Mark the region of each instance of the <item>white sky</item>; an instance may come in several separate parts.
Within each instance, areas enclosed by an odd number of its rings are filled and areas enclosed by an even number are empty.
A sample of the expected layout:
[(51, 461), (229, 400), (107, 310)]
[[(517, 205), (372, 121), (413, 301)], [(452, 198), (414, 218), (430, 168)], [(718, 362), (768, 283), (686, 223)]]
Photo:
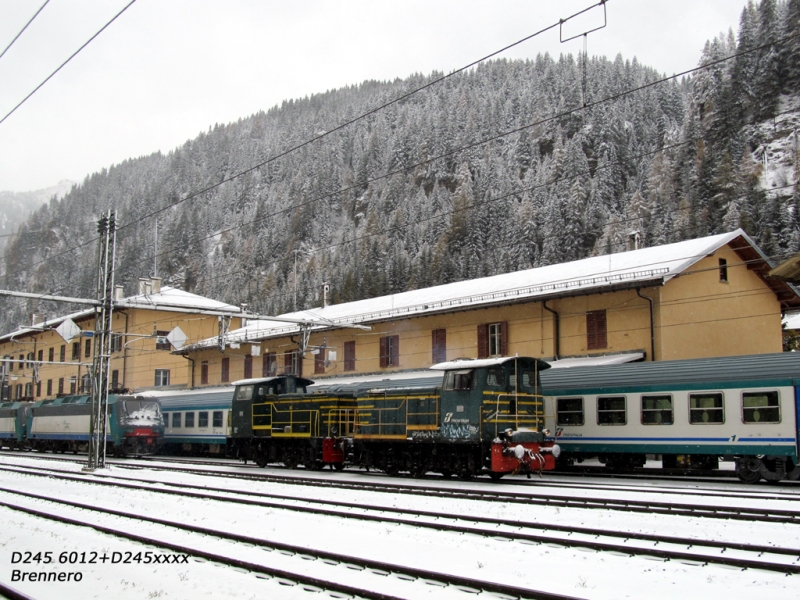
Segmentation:
[[(167, 152), (216, 123), (228, 123), (288, 100), (371, 79), (387, 80), (435, 70), (449, 72), (593, 4), (594, 0), (407, 0), (388, 2), (369, 0), (139, 0), (0, 126), (0, 191), (28, 191), (55, 185), (60, 179), (82, 180), (86, 175), (127, 159), (158, 151)], [(636, 57), (643, 63), (670, 74), (696, 67), (704, 41), (731, 27), (736, 31), (744, 0), (608, 0), (608, 28), (589, 35), (589, 55)], [(0, 61), (0, 119), (11, 109), (130, 0), (52, 0)], [(39, 8), (45, 0), (0, 0), (0, 53)], [(555, 29), (502, 55), (509, 58), (535, 57), (538, 52), (579, 52), (582, 40), (561, 44)], [(585, 18), (595, 24), (603, 21), (600, 7)]]

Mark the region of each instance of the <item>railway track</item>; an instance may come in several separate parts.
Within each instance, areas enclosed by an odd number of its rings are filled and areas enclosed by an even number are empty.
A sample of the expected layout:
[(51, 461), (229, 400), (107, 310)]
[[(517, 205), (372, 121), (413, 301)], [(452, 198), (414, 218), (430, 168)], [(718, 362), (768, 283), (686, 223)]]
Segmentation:
[[(117, 476), (92, 477), (89, 481), (85, 475), (70, 475), (43, 468), (33, 475), (60, 479), (154, 493), (234, 503), (317, 515), (410, 526), (454, 533), (479, 535), (517, 541), (522, 543), (552, 545), (611, 553), (646, 556), (666, 560), (694, 561), (703, 564), (717, 564), (744, 569), (755, 568), (790, 574), (800, 574), (800, 550), (789, 548), (627, 532), (618, 532), (602, 529), (462, 515), (431, 511), (411, 510), (379, 505), (313, 499), (260, 492), (225, 489), (210, 490), (207, 486), (158, 483), (174, 489), (166, 489)], [(0, 491), (42, 500), (48, 497), (0, 486)], [(25, 468), (1, 469), (31, 475)]]
[[(481, 497), (488, 500), (514, 501), (514, 497), (522, 501), (534, 499), (538, 501), (550, 499), (549, 505), (568, 506), (558, 501), (568, 502), (570, 507), (583, 500), (588, 508), (608, 502), (608, 508), (613, 508), (613, 501), (595, 497), (578, 498), (573, 494), (553, 494), (552, 489), (562, 489), (569, 492), (585, 490), (657, 494), (668, 496), (679, 496), (706, 497), (715, 502), (721, 499), (786, 500), (800, 500), (800, 494), (794, 488), (779, 492), (772, 486), (764, 487), (770, 491), (755, 491), (750, 487), (739, 490), (722, 490), (718, 488), (667, 488), (644, 484), (637, 485), (629, 483), (601, 484), (595, 483), (587, 484), (554, 480), (552, 475), (535, 483), (505, 479), (502, 483), (488, 482), (486, 486), (465, 491), (463, 487), (429, 485), (433, 482), (441, 482), (442, 478), (434, 477), (424, 479), (396, 478), (378, 483), (367, 480), (371, 477), (385, 479), (383, 473), (358, 471), (359, 482), (342, 481), (341, 474), (335, 474), (333, 478), (328, 478), (322, 473), (311, 471), (307, 476), (303, 470), (288, 470), (286, 475), (278, 475), (239, 463), (201, 462), (187, 460), (165, 461), (192, 466), (179, 468), (182, 472), (196, 475), (300, 485), (313, 485), (343, 489), (366, 489), (379, 492), (419, 494), (447, 497)], [(108, 460), (108, 463), (122, 468), (137, 469), (145, 468), (160, 471), (174, 472), (175, 467), (154, 465), (150, 459), (144, 467), (141, 458)], [(66, 456), (21, 453), (8, 455), (36, 459), (83, 463), (83, 460)], [(237, 471), (212, 471), (194, 466), (236, 467)], [(655, 511), (676, 505), (670, 502), (664, 502), (661, 507), (651, 504)], [(511, 487), (524, 489), (525, 493), (516, 494), (505, 490)], [(726, 507), (722, 506), (719, 512), (727, 518)], [(707, 505), (708, 512), (714, 512), (715, 505)], [(620, 503), (636, 506), (635, 500)], [(546, 486), (547, 492), (536, 491), (542, 486)]]
[[(542, 600), (577, 600), (573, 597), (450, 574), (445, 574), (389, 563), (266, 540), (256, 537), (229, 533), (217, 529), (205, 528), (150, 516), (136, 515), (82, 503), (11, 490), (3, 488), (2, 492), (55, 505), (59, 512), (36, 509), (0, 499), (0, 506), (52, 521), (88, 528), (156, 548), (189, 556), (194, 560), (201, 559), (279, 579), (279, 583), (300, 585), (309, 592), (327, 591), (354, 597), (387, 600), (424, 597), (424, 586), (447, 587), (470, 594), (493, 594), (502, 598)], [(206, 551), (209, 536), (217, 542), (245, 545), (253, 550), (269, 552), (268, 562), (234, 557), (231, 553)], [(97, 515), (90, 521), (63, 515), (64, 507), (128, 521), (128, 527), (100, 524)], [(169, 531), (158, 538), (130, 531), (141, 527), (142, 522), (166, 527)], [(346, 582), (354, 580), (353, 571), (366, 574), (371, 583), (367, 586), (357, 586)], [(181, 543), (163, 539), (169, 536), (170, 530), (181, 533), (187, 539)], [(317, 576), (308, 576), (309, 561), (313, 562)]]

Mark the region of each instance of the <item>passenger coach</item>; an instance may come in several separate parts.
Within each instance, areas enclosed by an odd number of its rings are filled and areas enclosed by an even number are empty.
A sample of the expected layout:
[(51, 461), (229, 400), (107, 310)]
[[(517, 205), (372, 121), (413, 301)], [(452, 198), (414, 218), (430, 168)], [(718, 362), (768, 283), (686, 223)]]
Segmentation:
[(777, 354), (641, 363), (610, 366), (551, 369), (542, 373), (543, 390), (553, 404), (549, 411), (562, 453), (561, 463), (570, 464), (588, 457), (598, 457), (610, 467), (619, 469), (644, 465), (647, 453), (661, 455), (664, 468), (686, 466), (700, 468), (717, 468), (719, 456), (735, 459), (737, 476), (746, 482), (800, 478), (798, 463), (798, 412), (800, 405), (800, 353)]

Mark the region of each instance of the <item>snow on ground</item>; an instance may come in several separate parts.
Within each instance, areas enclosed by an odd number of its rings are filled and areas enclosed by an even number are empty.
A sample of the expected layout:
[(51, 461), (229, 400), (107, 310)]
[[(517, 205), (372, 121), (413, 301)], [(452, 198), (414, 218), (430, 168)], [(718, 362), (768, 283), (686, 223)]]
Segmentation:
[[(370, 522), (347, 518), (308, 514), (287, 509), (248, 506), (235, 502), (172, 496), (145, 491), (115, 489), (91, 483), (93, 476), (84, 475), (86, 482), (70, 482), (1, 471), (0, 486), (145, 515), (312, 548), (574, 596), (600, 599), (641, 598), (643, 588), (648, 598), (672, 598), (676, 595), (711, 598), (795, 598), (800, 596), (800, 577), (757, 570), (740, 571), (714, 565), (702, 566), (568, 548), (554, 544), (532, 545), (506, 539), (437, 531), (389, 522)], [(303, 592), (224, 567), (194, 562), (187, 565), (96, 565), (82, 569), (85, 579), (78, 584), (23, 584), (11, 582), (13, 552), (125, 550), (138, 545), (77, 526), (60, 525), (1, 508), (4, 525), (0, 537), (0, 580), (38, 598), (106, 597), (110, 591), (121, 598), (166, 598), (247, 597), (292, 598)], [(143, 482), (166, 482), (293, 496), (302, 500), (284, 501), (288, 506), (309, 506), (307, 499), (336, 500), (522, 521), (660, 533), (666, 535), (753, 542), (793, 548), (800, 548), (800, 529), (796, 526), (659, 515), (642, 515), (599, 509), (544, 507), (533, 497), (530, 504), (425, 497), (252, 481), (114, 466), (103, 471), (103, 476), (135, 478)], [(188, 535), (160, 526), (63, 507), (59, 511), (77, 518), (128, 526), (170, 540), (186, 540)], [(207, 550), (229, 553), (266, 564), (283, 559), (272, 553), (208, 537), (192, 541)], [(591, 495), (708, 503), (702, 496), (597, 489)], [(32, 464), (79, 473), (79, 464), (0, 456), (0, 466)], [(54, 504), (0, 492), (0, 500), (52, 511)], [(532, 487), (559, 495), (586, 495), (586, 491), (548, 484), (547, 477)], [(461, 591), (426, 586), (426, 597), (466, 597)], [(420, 597), (419, 589), (397, 584), (391, 593), (411, 598)], [(769, 506), (800, 508), (798, 499), (769, 500)], [(760, 505), (764, 500), (726, 498), (724, 502)], [(329, 474), (337, 480), (359, 481), (359, 474)], [(452, 488), (475, 489), (476, 484), (451, 482)], [(499, 491), (518, 492), (526, 488), (497, 486)], [(370, 576), (353, 571), (348, 576), (362, 579)], [(219, 470), (254, 472), (231, 466)], [(320, 561), (308, 563), (310, 570)]]

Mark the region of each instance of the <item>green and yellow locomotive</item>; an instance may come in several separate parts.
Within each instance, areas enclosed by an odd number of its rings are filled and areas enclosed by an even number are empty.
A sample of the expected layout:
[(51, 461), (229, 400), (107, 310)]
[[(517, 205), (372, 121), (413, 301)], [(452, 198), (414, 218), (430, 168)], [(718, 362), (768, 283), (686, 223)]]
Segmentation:
[(559, 447), (546, 439), (544, 404), (539, 388), (539, 372), (550, 365), (535, 358), (517, 357), (449, 362), (431, 367), (445, 372), (440, 385), (431, 385), (431, 379), (422, 378), (421, 385), (389, 379), (345, 384), (332, 379), (320, 384), (322, 391), (307, 392), (313, 381), (290, 375), (237, 381), (232, 404), (231, 441), (235, 455), (263, 466), (276, 461), (293, 468), (301, 464), (312, 470), (328, 465), (341, 470), (346, 464), (378, 469), (392, 475), (405, 471), (418, 478), (429, 471), (466, 478), (485, 473), (496, 479), (510, 473), (530, 473), (554, 469)]

